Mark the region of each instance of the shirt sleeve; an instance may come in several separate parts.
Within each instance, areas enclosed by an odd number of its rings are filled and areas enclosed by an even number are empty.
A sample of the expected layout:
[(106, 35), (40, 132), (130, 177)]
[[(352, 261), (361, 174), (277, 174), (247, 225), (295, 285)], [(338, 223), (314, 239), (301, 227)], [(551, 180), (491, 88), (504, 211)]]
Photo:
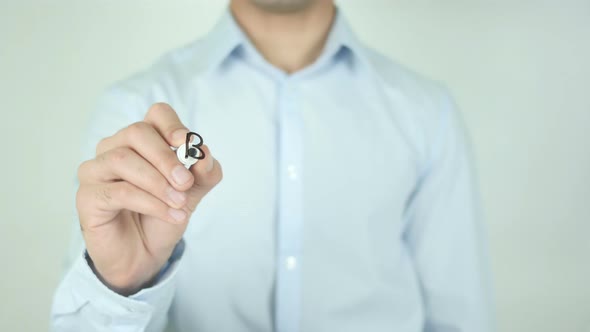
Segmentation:
[(169, 261), (168, 266), (163, 269), (155, 284), (151, 287), (143, 289), (137, 293), (128, 297), (122, 296), (112, 291), (101, 282), (92, 270), (83, 254), (81, 253), (58, 287), (53, 302), (51, 318), (52, 331), (68, 332), (72, 331), (155, 331), (163, 331), (167, 323), (167, 316), (175, 291), (175, 277), (179, 261), (184, 251), (184, 242), (182, 239), (176, 246)]
[(477, 331), (484, 332), (493, 330), (490, 281), (485, 237), (480, 210), (480, 202), (470, 155), (470, 150), (464, 127), (452, 99), (445, 93), (441, 93), (436, 103), (437, 111), (439, 115), (438, 128), (429, 144), (430, 148), (429, 160), (407, 209), (407, 225), (405, 238), (422, 286), (426, 317), (425, 332), (434, 332), (453, 331), (460, 332)]
[[(167, 264), (162, 270), (154, 285), (128, 297), (122, 296), (112, 291), (103, 284), (93, 272), (84, 256), (85, 248), (77, 216), (73, 216), (72, 233), (69, 253), (65, 263), (65, 274), (54, 295), (51, 313), (51, 331), (163, 331), (165, 327), (169, 308), (175, 291), (175, 277), (179, 262), (184, 250), (184, 240), (180, 241), (175, 248)], [(121, 85), (110, 88), (99, 100), (97, 109), (91, 116), (84, 140), (81, 145), (81, 161), (94, 158), (96, 146), (100, 140), (137, 121), (141, 121), (149, 106), (145, 99), (128, 87)]]

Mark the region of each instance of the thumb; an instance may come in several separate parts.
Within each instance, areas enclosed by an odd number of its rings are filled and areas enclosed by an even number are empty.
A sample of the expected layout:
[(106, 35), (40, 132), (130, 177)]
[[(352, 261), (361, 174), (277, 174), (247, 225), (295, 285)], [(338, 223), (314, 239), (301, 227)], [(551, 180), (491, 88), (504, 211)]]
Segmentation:
[(188, 196), (187, 207), (192, 212), (196, 207), (204, 196), (222, 180), (223, 172), (220, 163), (215, 159), (207, 145), (203, 144), (201, 147), (205, 155), (204, 159), (200, 160), (194, 165), (190, 169), (195, 179), (193, 186), (187, 192)]

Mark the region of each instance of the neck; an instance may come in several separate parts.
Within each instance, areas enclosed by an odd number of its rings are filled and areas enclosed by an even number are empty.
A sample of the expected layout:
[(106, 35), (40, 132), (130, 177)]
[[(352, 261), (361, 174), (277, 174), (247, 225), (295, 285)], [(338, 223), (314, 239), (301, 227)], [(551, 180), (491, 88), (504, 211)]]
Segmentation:
[(300, 11), (284, 13), (269, 12), (258, 7), (249, 0), (233, 0), (230, 5), (233, 16), (242, 29), (265, 59), (274, 66), (290, 73), (296, 72), (311, 64), (318, 58), (322, 51), (335, 15), (335, 8), (332, 0), (322, 0), (314, 1)]

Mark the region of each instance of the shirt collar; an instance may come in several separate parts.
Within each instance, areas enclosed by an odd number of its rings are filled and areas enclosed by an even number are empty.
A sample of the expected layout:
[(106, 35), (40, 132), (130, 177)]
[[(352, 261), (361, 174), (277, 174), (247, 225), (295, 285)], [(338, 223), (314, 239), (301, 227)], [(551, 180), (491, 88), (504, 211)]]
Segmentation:
[[(207, 71), (211, 72), (216, 70), (223, 66), (239, 50), (243, 48), (250, 52), (257, 52), (248, 39), (235, 20), (228, 8), (223, 14), (214, 27), (204, 39), (204, 48), (201, 50), (205, 52)], [(365, 61), (364, 47), (359, 41), (351, 29), (341, 10), (337, 9), (334, 20), (323, 51), (319, 58), (310, 66), (303, 71), (307, 71), (322, 65), (333, 59), (349, 58), (354, 65), (357, 61), (360, 63)], [(261, 55), (257, 54), (258, 58), (262, 59)]]
[(323, 57), (329, 58), (335, 56), (344, 49), (351, 52), (354, 57), (358, 58), (362, 58), (364, 53), (363, 48), (348, 23), (341, 10), (337, 9), (334, 21), (329, 34), (320, 59)]
[(230, 55), (230, 54), (247, 40), (245, 36), (234, 19), (229, 9), (227, 9), (209, 33), (205, 37), (203, 41), (204, 45), (203, 50), (205, 53), (207, 66), (209, 71), (212, 71), (219, 67)]

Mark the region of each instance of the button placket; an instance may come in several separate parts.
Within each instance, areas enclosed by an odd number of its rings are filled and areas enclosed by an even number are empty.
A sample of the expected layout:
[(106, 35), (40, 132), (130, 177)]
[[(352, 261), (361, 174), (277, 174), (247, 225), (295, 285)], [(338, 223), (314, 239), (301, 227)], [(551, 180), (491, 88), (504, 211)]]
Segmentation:
[(301, 181), (303, 150), (303, 121), (296, 97), (296, 90), (291, 80), (287, 79), (280, 86), (278, 105), (279, 127), (279, 177), (279, 204), (277, 224), (277, 252), (275, 306), (275, 323), (277, 332), (298, 332), (300, 315), (301, 262), (300, 249), (301, 245), (303, 221), (302, 196), (302, 185)]

